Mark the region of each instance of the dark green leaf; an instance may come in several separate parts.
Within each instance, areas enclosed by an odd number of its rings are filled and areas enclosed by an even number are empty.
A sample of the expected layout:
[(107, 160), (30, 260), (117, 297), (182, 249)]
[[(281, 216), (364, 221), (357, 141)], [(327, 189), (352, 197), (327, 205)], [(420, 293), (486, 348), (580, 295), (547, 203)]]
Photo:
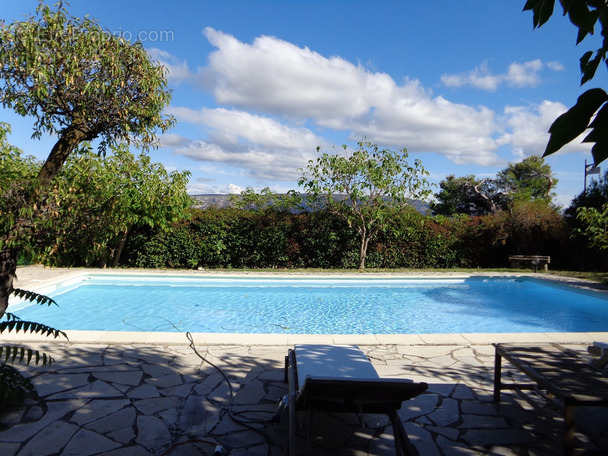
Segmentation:
[(608, 141), (602, 141), (604, 142), (599, 142), (594, 145), (592, 149), (592, 154), (594, 158), (594, 164), (598, 164), (608, 158)]
[(48, 297), (31, 291), (14, 288), (11, 293), (17, 297), (24, 299), (31, 302), (35, 302), (39, 303), (43, 305), (45, 304), (50, 305), (52, 304), (57, 305), (57, 304), (53, 299)]
[(601, 89), (591, 89), (581, 95), (578, 99), (576, 104), (565, 113), (558, 117), (550, 127), (549, 132), (551, 135), (543, 156), (552, 154), (584, 132), (588, 126), (591, 118), (596, 112), (608, 99), (608, 94)]
[(533, 10), (533, 22), (534, 28), (540, 27), (549, 20), (553, 13), (554, 7), (554, 0), (528, 0), (524, 7), (524, 11), (529, 10)]
[(564, 5), (564, 11), (567, 12), (571, 22), (581, 30), (585, 31), (586, 33), (593, 34), (595, 22), (597, 21), (598, 15), (596, 11), (590, 11), (585, 1), (583, 0), (574, 0), (569, 3), (568, 10)]
[(585, 137), (584, 142), (591, 142), (595, 143), (592, 149), (592, 154), (594, 158), (594, 162), (596, 165), (608, 158), (608, 104), (605, 104), (598, 112), (590, 126), (593, 130)]
[(576, 43), (577, 45), (581, 43), (586, 37), (586, 36), (590, 33), (582, 28), (579, 28), (578, 30)]
[(608, 141), (608, 104), (605, 104), (597, 113), (594, 119), (589, 125), (592, 130), (585, 138), (582, 142), (593, 142), (595, 143), (603, 141)]
[[(7, 321), (14, 321), (21, 320), (21, 318), (9, 312), (5, 312), (4, 316), (6, 317)], [(1, 326), (1, 322), (0, 324)], [(1, 329), (0, 331), (1, 333)]]
[(588, 53), (581, 58), (581, 69), (582, 73), (581, 86), (593, 78), (602, 59), (602, 56), (598, 53), (594, 59), (588, 60), (585, 64), (582, 59), (587, 56)]
[(46, 336), (52, 336), (56, 338), (60, 336), (64, 337), (68, 339), (67, 335), (64, 332), (43, 324), (21, 320), (8, 321), (0, 322), (0, 333), (6, 330), (10, 331), (14, 330), (17, 332), (24, 331), (22, 332), (41, 333)]
[(580, 59), (580, 67), (581, 73), (584, 73), (587, 65), (593, 54), (593, 51), (587, 51)]

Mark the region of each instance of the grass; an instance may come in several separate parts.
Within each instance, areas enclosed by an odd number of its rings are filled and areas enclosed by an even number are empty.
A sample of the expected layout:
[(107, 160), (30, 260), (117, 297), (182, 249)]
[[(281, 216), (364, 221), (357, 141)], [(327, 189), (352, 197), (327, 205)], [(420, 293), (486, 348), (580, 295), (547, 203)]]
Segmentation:
[[(237, 270), (242, 271), (266, 273), (322, 274), (326, 273), (347, 274), (360, 274), (364, 273), (368, 274), (407, 273), (475, 273), (496, 272), (505, 273), (533, 273), (532, 269), (492, 268), (483, 269), (475, 268), (397, 268), (393, 269), (385, 268), (367, 268), (364, 270), (354, 269), (334, 269), (312, 268), (270, 268), (250, 269), (246, 268)], [(550, 270), (546, 272), (538, 272), (539, 275), (546, 274), (588, 280), (598, 283), (608, 285), (608, 272), (593, 272)], [(232, 272), (238, 269), (212, 269), (218, 271)]]
[(548, 271), (548, 274), (557, 275), (574, 278), (588, 280), (606, 285), (608, 285), (608, 272), (593, 272), (571, 271)]

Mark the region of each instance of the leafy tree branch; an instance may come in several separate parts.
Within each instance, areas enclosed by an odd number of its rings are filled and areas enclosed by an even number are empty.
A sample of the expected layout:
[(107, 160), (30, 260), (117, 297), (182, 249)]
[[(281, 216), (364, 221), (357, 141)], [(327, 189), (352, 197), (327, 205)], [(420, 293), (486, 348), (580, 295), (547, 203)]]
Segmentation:
[[(575, 105), (556, 119), (549, 129), (550, 137), (543, 156), (553, 154), (589, 129), (592, 130), (584, 137), (583, 142), (593, 143), (592, 154), (596, 165), (608, 158), (608, 94), (602, 88), (594, 88), (588, 90), (579, 96)], [(576, 44), (582, 43), (587, 36), (594, 34), (596, 26), (600, 27), (602, 39), (600, 47), (596, 51), (591, 50), (584, 53), (580, 59), (581, 79), (582, 86), (594, 78), (601, 62), (606, 63), (606, 58), (608, 51), (608, 0), (560, 0), (564, 16), (568, 16), (573, 25), (578, 29)], [(555, 0), (527, 0), (524, 7), (524, 11), (533, 11), (533, 24), (535, 28), (542, 26), (550, 19), (554, 12)]]

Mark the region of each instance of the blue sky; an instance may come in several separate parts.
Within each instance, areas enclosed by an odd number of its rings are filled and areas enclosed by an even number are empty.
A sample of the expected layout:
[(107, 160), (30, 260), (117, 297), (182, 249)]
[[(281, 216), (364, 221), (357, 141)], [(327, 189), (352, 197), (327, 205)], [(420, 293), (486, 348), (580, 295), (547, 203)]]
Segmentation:
[[(543, 27), (533, 31), (531, 12), (521, 12), (525, 1), (438, 0), (430, 2), (404, 0), (214, 1), (103, 0), (98, 2), (71, 0), (68, 9), (75, 16), (91, 15), (112, 33), (121, 33), (127, 38), (140, 39), (153, 58), (167, 66), (173, 98), (167, 112), (177, 117), (177, 126), (161, 137), (161, 147), (150, 155), (170, 170), (191, 170), (189, 193), (236, 193), (250, 186), (257, 190), (267, 187), (279, 192), (297, 188), (298, 170), (317, 157), (317, 145), (326, 153), (345, 144), (352, 148), (361, 138), (395, 150), (407, 148), (411, 159), (419, 158), (436, 184), (448, 174), (491, 177), (510, 163), (544, 152), (549, 124), (575, 102), (584, 89), (606, 85), (606, 72), (600, 67), (597, 78), (581, 89), (578, 60), (586, 50), (596, 50), (595, 36), (575, 47), (576, 29), (559, 12)], [(576, 142), (547, 160), (558, 177), (557, 201), (565, 207), (582, 189), (584, 160), (592, 161), (589, 146)], [(30, 140), (32, 121), (2, 109), (0, 119), (13, 125), (12, 143), (27, 152), (44, 159), (55, 139)], [(34, 13), (38, 0), (0, 1), (1, 17), (8, 23)]]

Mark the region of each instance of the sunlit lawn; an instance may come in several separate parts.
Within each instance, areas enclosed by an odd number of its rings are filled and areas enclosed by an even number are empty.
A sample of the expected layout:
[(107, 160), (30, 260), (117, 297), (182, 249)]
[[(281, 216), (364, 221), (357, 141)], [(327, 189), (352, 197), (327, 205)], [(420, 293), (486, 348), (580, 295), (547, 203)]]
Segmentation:
[[(298, 273), (321, 274), (325, 273), (329, 274), (336, 273), (334, 274), (387, 273), (472, 273), (494, 272), (509, 273), (533, 273), (532, 269), (491, 268), (486, 269), (472, 268), (423, 268), (419, 269), (409, 268), (398, 268), (394, 269), (384, 268), (367, 268), (363, 271), (356, 269), (334, 269), (312, 268), (261, 268), (259, 269), (212, 269), (218, 271), (244, 271), (276, 273)], [(584, 279), (608, 285), (608, 272), (591, 272), (551, 270), (545, 272), (536, 272), (540, 276), (545, 274), (562, 276), (580, 279)]]

